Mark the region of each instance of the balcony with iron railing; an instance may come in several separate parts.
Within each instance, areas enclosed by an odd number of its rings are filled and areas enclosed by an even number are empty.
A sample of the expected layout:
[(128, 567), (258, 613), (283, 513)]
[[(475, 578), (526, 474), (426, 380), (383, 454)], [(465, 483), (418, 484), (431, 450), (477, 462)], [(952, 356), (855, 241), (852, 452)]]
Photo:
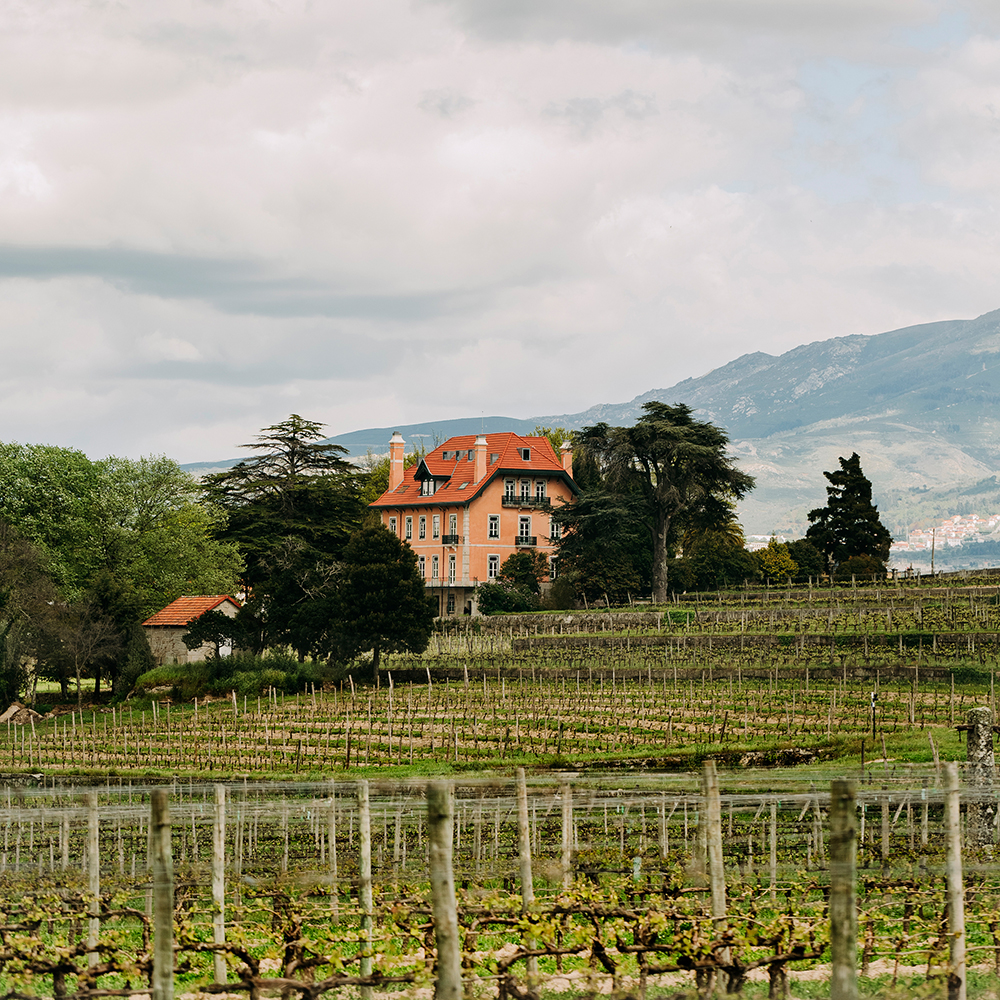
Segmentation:
[(505, 495), (502, 499), (502, 506), (509, 508), (536, 509), (547, 509), (551, 507), (551, 503), (550, 498), (545, 497), (518, 495)]
[(442, 544), (448, 546), (463, 544), (464, 540), (463, 536), (456, 534), (446, 534), (442, 536)]
[(533, 547), (537, 546), (537, 536), (524, 536), (520, 535), (515, 537), (515, 545), (518, 547)]

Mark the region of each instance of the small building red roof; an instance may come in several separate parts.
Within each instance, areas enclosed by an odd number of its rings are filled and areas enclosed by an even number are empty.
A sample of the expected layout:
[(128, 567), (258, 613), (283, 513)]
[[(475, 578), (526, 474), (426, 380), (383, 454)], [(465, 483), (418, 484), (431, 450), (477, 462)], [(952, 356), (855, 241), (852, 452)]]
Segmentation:
[[(475, 464), (471, 457), (477, 435), (468, 435), (453, 437), (426, 455), (421, 462), (405, 470), (403, 481), (395, 490), (387, 491), (369, 506), (376, 507), (389, 507), (405, 505), (465, 503), (498, 474), (550, 474), (565, 480), (574, 493), (578, 491), (546, 437), (523, 436), (507, 432), (486, 435), (487, 442), (486, 455), (487, 465), (486, 476), (478, 483), (474, 482)], [(422, 464), (439, 483), (434, 495), (421, 495), (421, 488), (416, 476)]]
[(143, 623), (144, 626), (168, 626), (179, 627), (188, 625), (192, 621), (228, 601), (238, 608), (242, 605), (230, 595), (198, 595), (196, 596), (181, 596), (166, 607), (152, 616)]

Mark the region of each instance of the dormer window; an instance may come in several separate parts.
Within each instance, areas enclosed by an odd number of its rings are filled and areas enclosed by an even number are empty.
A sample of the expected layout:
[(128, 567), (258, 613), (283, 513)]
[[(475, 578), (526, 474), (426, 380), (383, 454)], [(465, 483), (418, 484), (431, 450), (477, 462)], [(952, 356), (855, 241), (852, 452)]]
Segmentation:
[(499, 457), (499, 453), (491, 453), (489, 459), (489, 464), (492, 465), (498, 461)]
[(433, 495), (436, 491), (436, 481), (432, 478), (428, 478), (421, 481), (421, 495), (426, 496)]
[(530, 461), (531, 455), (530, 448), (523, 448), (519, 449), (522, 460), (526, 462)]

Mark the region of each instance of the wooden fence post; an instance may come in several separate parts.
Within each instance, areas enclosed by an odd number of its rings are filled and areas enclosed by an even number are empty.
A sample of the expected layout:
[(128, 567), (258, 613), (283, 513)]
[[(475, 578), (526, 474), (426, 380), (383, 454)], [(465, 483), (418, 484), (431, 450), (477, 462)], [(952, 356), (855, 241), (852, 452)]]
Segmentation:
[[(89, 908), (91, 915), (88, 928), (88, 949), (96, 949), (98, 943), (100, 928), (100, 864), (98, 792), (89, 792), (86, 797), (88, 821), (87, 859), (88, 863), (88, 890), (92, 898)], [(88, 965), (93, 966), (98, 964), (100, 954), (95, 950), (88, 952)]]
[[(361, 911), (361, 945), (360, 976), (369, 977), (372, 973), (372, 917), (373, 911), (371, 853), (371, 827), (369, 785), (367, 780), (359, 780), (357, 788), (357, 795), (359, 818), (360, 858), (359, 883), (359, 899)], [(362, 1000), (371, 1000), (371, 986), (362, 986), (360, 991)]]
[(562, 882), (564, 888), (569, 888), (572, 880), (573, 811), (573, 795), (571, 783), (566, 782), (561, 786), (562, 838), (561, 864)]
[(336, 797), (335, 783), (331, 780), (331, 793), (328, 816), (328, 861), (330, 866), (331, 880), (331, 896), (332, 918), (335, 925), (339, 923), (339, 895), (338, 872), (337, 838)]
[[(520, 880), (522, 899), (522, 914), (526, 914), (534, 901), (530, 830), (525, 771), (524, 768), (517, 768), (518, 843), (519, 847)], [(527, 959), (526, 974), (529, 990), (535, 990), (538, 979), (538, 961), (536, 956), (531, 956)], [(529, 948), (534, 947), (535, 941), (529, 937), (526, 942)]]
[(726, 915), (726, 892), (722, 840), (721, 804), (715, 760), (705, 760), (703, 774), (705, 800), (705, 829), (712, 902), (712, 913), (714, 920), (724, 919)]
[[(726, 917), (726, 893), (722, 838), (721, 804), (716, 763), (710, 759), (703, 764), (704, 817), (702, 824), (705, 833), (711, 891), (712, 914), (717, 933), (721, 929), (719, 925)], [(728, 976), (720, 970), (717, 974), (717, 988), (720, 993), (727, 992)], [(721, 961), (727, 964), (730, 960), (730, 950), (726, 947), (720, 955)]]
[(171, 840), (171, 828), (167, 793), (166, 789), (154, 789), (151, 796), (151, 808), (150, 835), (153, 873), (153, 967), (152, 1000), (174, 1000), (174, 944), (173, 925), (174, 891)]
[[(225, 841), (226, 821), (225, 810), (226, 790), (223, 784), (215, 784), (215, 801), (213, 823), (212, 862), (212, 891), (214, 908), (213, 917), (213, 940), (216, 945), (225, 944)], [(227, 982), (227, 965), (225, 955), (216, 951), (213, 955), (215, 982), (220, 984)]]
[(831, 783), (830, 828), (830, 890), (829, 909), (832, 970), (831, 975), (831, 1000), (857, 1000), (857, 923), (855, 897), (856, 893), (856, 855), (857, 841), (855, 793), (854, 783), (838, 778)]
[(449, 784), (443, 780), (428, 783), (427, 793), (429, 861), (433, 911), (437, 946), (437, 962), (438, 976), (435, 986), (435, 1000), (461, 1000), (463, 992), (461, 973), (461, 945), (459, 939), (452, 861), (453, 809)]
[(776, 902), (777, 873), (777, 801), (775, 800), (770, 803), (769, 856), (770, 896), (772, 903)]
[(960, 821), (960, 796), (957, 764), (949, 761), (945, 766), (945, 808), (947, 857), (946, 861), (947, 903), (950, 949), (950, 966), (948, 982), (948, 1000), (966, 1000), (966, 951), (963, 877), (962, 872), (962, 851)]

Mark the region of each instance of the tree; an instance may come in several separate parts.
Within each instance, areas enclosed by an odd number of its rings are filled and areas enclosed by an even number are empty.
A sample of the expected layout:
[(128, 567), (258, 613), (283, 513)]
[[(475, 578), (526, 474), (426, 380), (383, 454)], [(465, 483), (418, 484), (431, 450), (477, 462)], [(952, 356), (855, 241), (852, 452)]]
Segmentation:
[(727, 503), (743, 497), (754, 486), (754, 478), (738, 470), (726, 454), (728, 438), (722, 429), (710, 423), (693, 419), (691, 408), (681, 403), (675, 406), (652, 401), (643, 405), (643, 414), (633, 427), (609, 427), (605, 422), (582, 429), (576, 440), (581, 451), (595, 459), (608, 485), (622, 494), (639, 498), (641, 520), (652, 540), (652, 589), (655, 602), (667, 601), (669, 554), (683, 530), (697, 525), (709, 526), (727, 521)]
[(499, 578), (517, 587), (522, 587), (536, 595), (540, 592), (542, 579), (548, 574), (548, 563), (545, 554), (541, 552), (525, 550), (511, 554), (500, 567)]
[(645, 591), (650, 581), (650, 554), (649, 535), (643, 524), (641, 498), (634, 493), (619, 493), (605, 486), (593, 462), (585, 459), (574, 463), (574, 473), (582, 468), (587, 484), (575, 501), (554, 510), (552, 518), (562, 532), (558, 548), (559, 575), (571, 582), (576, 593), (589, 604), (602, 600), (612, 604), (627, 603), (628, 597)]
[(477, 606), (480, 613), (486, 615), (508, 614), (538, 611), (541, 605), (538, 595), (526, 587), (515, 584), (508, 579), (499, 579), (482, 584), (476, 589)]
[(102, 610), (98, 603), (91, 598), (84, 598), (66, 608), (61, 617), (61, 642), (75, 674), (78, 705), (82, 707), (82, 690), (81, 679), (85, 669), (93, 666), (98, 659), (117, 653), (122, 646), (122, 638), (114, 620)]
[(788, 551), (787, 543), (779, 543), (776, 537), (772, 536), (766, 548), (757, 551), (754, 555), (762, 573), (767, 578), (779, 580), (794, 576), (798, 573), (798, 567)]
[(211, 609), (188, 623), (188, 631), (182, 636), (182, 640), (189, 650), (198, 649), (207, 643), (214, 645), (214, 658), (221, 659), (223, 646), (237, 647), (242, 636), (242, 627), (235, 617), (231, 617), (216, 609)]
[(215, 538), (235, 543), (244, 557), (243, 590), (248, 594), (253, 616), (261, 629), (263, 645), (281, 643), (293, 646), (301, 658), (322, 644), (321, 609), (332, 595), (334, 569), (352, 532), (360, 524), (364, 508), (359, 477), (354, 467), (343, 458), (347, 449), (322, 441), (322, 425), (293, 414), (283, 422), (263, 429), (254, 442), (243, 446), (261, 452), (225, 471), (205, 478), (206, 496), (228, 516), (225, 524), (216, 528)]
[(353, 534), (343, 553), (343, 573), (340, 582), (336, 607), (336, 645), (344, 657), (353, 658), (363, 651), (373, 651), (373, 671), (377, 678), (382, 652), (423, 652), (429, 643), (432, 632), (434, 615), (426, 595), (424, 581), (419, 574), (416, 554), (393, 533), (380, 524), (370, 524)]
[(819, 577), (824, 571), (825, 567), (823, 554), (808, 539), (800, 538), (787, 543), (789, 554), (797, 565), (799, 577)]
[(47, 571), (43, 555), (31, 542), (24, 538), (5, 521), (0, 521), (0, 703), (7, 705), (21, 694), (46, 666), (58, 608), (56, 589)]
[(134, 687), (140, 676), (156, 667), (155, 659), (150, 648), (146, 631), (137, 621), (130, 626), (125, 637), (124, 652), (120, 668), (115, 677), (113, 690), (116, 700), (124, 699)]
[(690, 575), (689, 586), (697, 590), (710, 590), (742, 585), (746, 581), (756, 577), (757, 567), (752, 555), (745, 548), (745, 539), (733, 511), (733, 521), (716, 527), (695, 529), (684, 534), (683, 560)]
[(877, 507), (872, 503), (872, 483), (864, 476), (858, 454), (853, 452), (850, 458), (839, 457), (840, 469), (822, 474), (831, 483), (827, 488), (827, 506), (810, 511), (808, 515), (811, 525), (805, 537), (824, 554), (829, 568), (833, 571), (843, 562), (853, 557), (864, 556), (876, 561), (884, 570), (888, 561), (891, 543), (891, 534), (880, 521)]

